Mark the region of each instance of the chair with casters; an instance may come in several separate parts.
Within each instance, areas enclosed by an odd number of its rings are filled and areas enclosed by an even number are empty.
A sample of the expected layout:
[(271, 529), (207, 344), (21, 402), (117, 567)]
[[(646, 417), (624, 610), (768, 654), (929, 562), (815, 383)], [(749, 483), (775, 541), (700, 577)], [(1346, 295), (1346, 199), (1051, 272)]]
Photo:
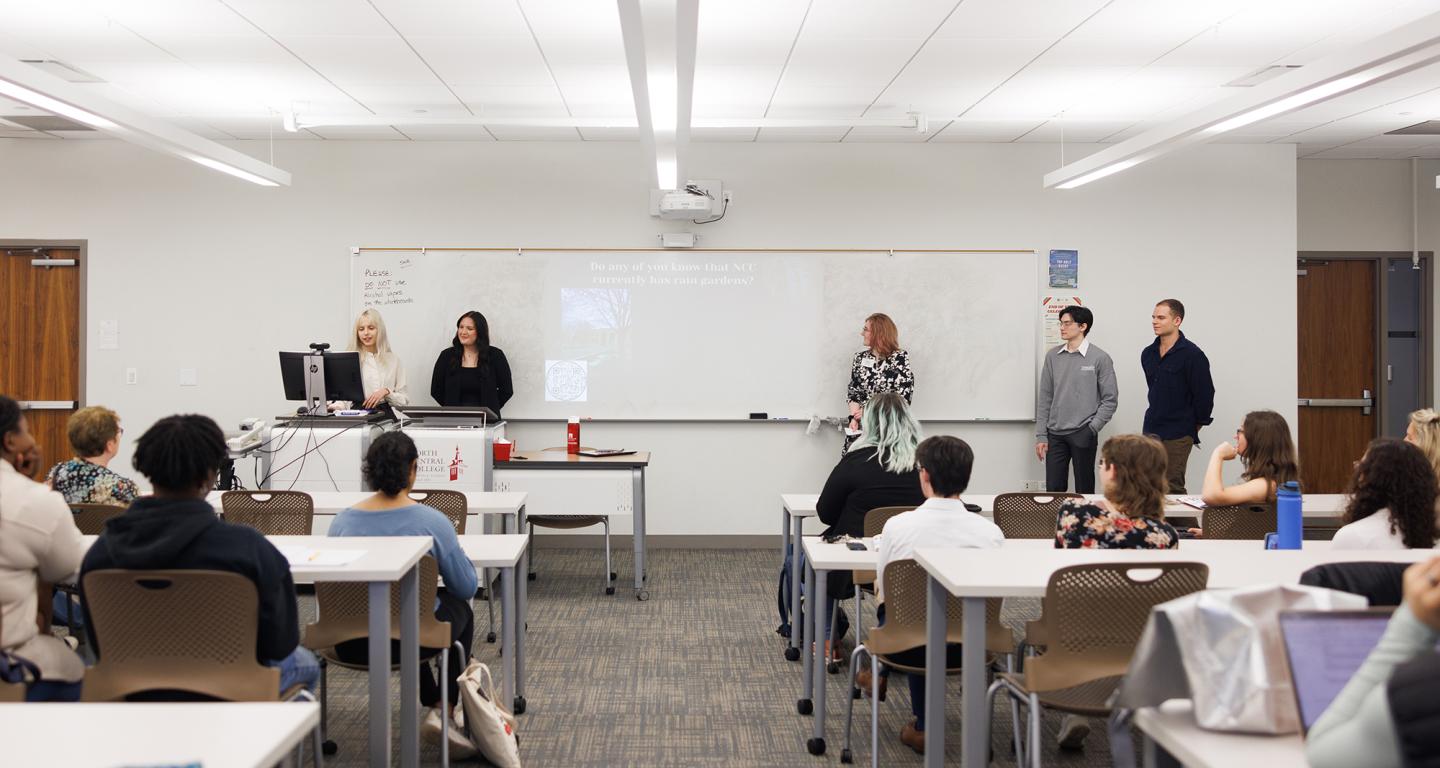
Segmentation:
[(82, 503), (69, 505), (73, 515), (73, 520), (82, 535), (98, 535), (102, 533), (105, 524), (108, 520), (124, 513), (128, 507), (121, 505)]
[(311, 535), (313, 531), (314, 506), (312, 497), (307, 493), (298, 491), (264, 490), (258, 491), (237, 490), (223, 492), (221, 499), (222, 515), (226, 521), (251, 527), (266, 535)]
[[(455, 529), (458, 536), (465, 536), (468, 516), (468, 500), (463, 492), (452, 490), (436, 490), (412, 489), (408, 495), (413, 501), (431, 506), (444, 514)], [(493, 585), (493, 577), (490, 569), (482, 569), (483, 573), (480, 580), (486, 597), (489, 627), (485, 642), (492, 643), (496, 641)]]
[(1202, 510), (1201, 523), (1204, 538), (1226, 540), (1263, 540), (1267, 533), (1276, 531), (1276, 507), (1272, 504), (1253, 504), (1207, 506)]
[[(534, 529), (537, 527), (565, 530), (584, 528), (599, 524), (604, 526), (605, 567), (606, 577), (605, 593), (612, 596), (615, 592), (616, 573), (612, 568), (610, 537), (610, 520), (608, 515), (532, 515), (527, 515), (528, 531), (531, 538), (529, 547), (531, 572), (526, 578), (534, 578), (535, 552), (533, 544)], [(565, 451), (565, 447), (545, 448), (544, 451)], [(594, 450), (586, 446), (581, 446), (580, 450)]]
[[(316, 582), (317, 621), (305, 627), (302, 644), (316, 653), (320, 663), (320, 697), (321, 713), (320, 732), (325, 754), (335, 754), (339, 747), (328, 738), (328, 666), (332, 664), (349, 669), (368, 670), (368, 664), (344, 661), (337, 654), (334, 646), (347, 641), (369, 638), (368, 584), (363, 583)], [(439, 576), (437, 561), (428, 553), (419, 562), (418, 587), (420, 661), (426, 662), (438, 659), (442, 714), (442, 766), (449, 766), (449, 732), (452, 704), (449, 700), (448, 651), (452, 646), (464, 657), (463, 647), (458, 641), (452, 643), (450, 623), (438, 621), (434, 613)], [(399, 584), (392, 584), (390, 591), (390, 637), (393, 649), (400, 639), (400, 614), (401, 602)], [(391, 671), (400, 669), (397, 654), (392, 651)]]
[[(855, 636), (858, 640), (863, 634), (862, 593), (874, 594), (874, 582), (877, 574), (872, 570), (856, 570), (851, 572), (854, 586)], [(871, 538), (880, 534), (888, 520), (904, 512), (912, 511), (915, 507), (905, 506), (875, 507), (867, 512), (864, 519), (862, 532), (864, 537)], [(829, 636), (833, 638), (838, 628), (838, 613), (839, 599), (832, 599), (830, 609), (831, 623)], [(839, 663), (827, 660), (827, 671), (832, 674), (838, 673)], [(853, 691), (853, 695), (858, 695), (858, 691)]]
[[(185, 698), (200, 697), (225, 701), (259, 702), (315, 698), (300, 685), (280, 692), (280, 669), (260, 663), (255, 656), (259, 629), (259, 597), (255, 584), (242, 574), (203, 570), (132, 570), (110, 569), (87, 572), (82, 582), (98, 659), (86, 672), (81, 700), (94, 702), (121, 701), (138, 694), (173, 691)], [(322, 731), (317, 727), (312, 735), (315, 765), (322, 763)]]
[[(873, 628), (851, 654), (851, 696), (847, 701), (845, 737), (841, 755), (841, 763), (852, 763), (851, 739), (854, 700), (860, 696), (856, 683), (859, 657), (863, 654), (871, 659), (871, 726), (872, 766), (878, 766), (878, 715), (880, 670), (885, 666), (911, 674), (924, 674), (926, 668), (903, 663), (896, 655), (926, 646), (926, 606), (928, 574), (915, 560), (905, 559), (887, 563), (884, 570), (886, 589), (886, 622)], [(1002, 657), (1012, 658), (1015, 648), (1013, 634), (1000, 621), (1002, 598), (986, 600), (986, 629), (987, 675)], [(963, 638), (963, 603), (958, 597), (947, 596), (947, 644), (959, 644)], [(958, 666), (946, 669), (946, 676), (959, 674), (962, 670)]]
[(1006, 539), (1055, 539), (1059, 509), (1064, 503), (1071, 500), (1084, 500), (1084, 495), (1071, 493), (1005, 493), (997, 495), (994, 500), (993, 521), (1002, 531)]
[[(1109, 701), (1122, 679), (1154, 606), (1207, 588), (1208, 567), (1202, 563), (1167, 562), (1100, 563), (1071, 566), (1054, 571), (1047, 584), (1041, 621), (1043, 636), (1037, 639), (1027, 629), (1027, 642), (1034, 648), (1043, 638), (1046, 653), (1026, 659), (1024, 672), (1003, 673), (987, 690), (987, 711), (978, 727), (987, 732), (996, 694), (1004, 690), (1012, 701), (1012, 725), (1017, 765), (1041, 766), (1041, 722), (1046, 708), (1081, 717), (1106, 718), (1110, 713)], [(1020, 705), (1028, 706), (1028, 737), (1022, 737), (1019, 712)]]

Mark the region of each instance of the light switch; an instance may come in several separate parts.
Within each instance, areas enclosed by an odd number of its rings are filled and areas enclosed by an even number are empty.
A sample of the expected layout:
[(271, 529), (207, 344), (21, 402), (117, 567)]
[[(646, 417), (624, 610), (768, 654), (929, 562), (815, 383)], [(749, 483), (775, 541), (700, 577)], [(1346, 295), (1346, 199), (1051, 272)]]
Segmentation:
[(128, 385), (136, 385), (138, 382), (138, 372), (136, 368), (131, 367), (125, 369), (125, 383)]
[(197, 370), (193, 368), (181, 368), (179, 372), (179, 380), (180, 386), (198, 386)]

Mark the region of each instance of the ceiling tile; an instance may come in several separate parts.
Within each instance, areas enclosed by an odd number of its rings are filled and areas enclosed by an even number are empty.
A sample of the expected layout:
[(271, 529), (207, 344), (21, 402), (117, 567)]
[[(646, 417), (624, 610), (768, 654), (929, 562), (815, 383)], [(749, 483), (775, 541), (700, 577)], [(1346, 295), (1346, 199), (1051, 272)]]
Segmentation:
[(1215, 0), (1199, 3), (1188, 0), (1114, 0), (1044, 55), (1037, 64), (1047, 66), (1143, 66), (1153, 62), (1233, 13), (1235, 8), (1242, 4), (1241, 0)]
[(891, 116), (913, 111), (923, 112), (933, 120), (952, 117), (962, 114), (987, 94), (1021, 69), (1050, 43), (1042, 39), (947, 39), (930, 41), (879, 98), (866, 116)]
[(225, 0), (227, 4), (247, 20), (267, 33), (281, 39), (300, 36), (351, 37), (394, 36), (394, 31), (369, 3), (356, 0)]
[(765, 128), (760, 130), (757, 141), (766, 142), (839, 142), (848, 129), (843, 127), (833, 128)]
[(436, 77), (404, 42), (392, 32), (382, 36), (367, 37), (351, 36), (295, 36), (283, 38), (282, 42), (328, 79), (343, 87), (350, 84), (365, 84), (384, 85), (435, 84)]
[(965, 117), (954, 121), (940, 129), (931, 141), (944, 142), (966, 141), (989, 142), (1010, 142), (1038, 127), (1042, 121), (1036, 120), (990, 120)]
[(1136, 73), (1138, 68), (1116, 67), (1043, 67), (1038, 65), (1025, 69), (971, 109), (967, 116), (995, 119), (1034, 118), (1044, 119), (1058, 115), (1072, 106), (1077, 106), (1114, 88), (1125, 78)]
[(1124, 121), (1090, 121), (1067, 119), (1049, 121), (1016, 139), (1020, 142), (1036, 142), (1095, 143), (1109, 138), (1129, 127), (1131, 123)]
[(472, 86), (456, 85), (453, 90), (472, 108), (476, 114), (501, 117), (566, 117), (565, 107), (555, 86)]
[(377, 9), (405, 37), (516, 37), (530, 40), (530, 33), (514, 0), (372, 0)]
[(922, 134), (912, 128), (871, 126), (855, 126), (843, 137), (845, 142), (871, 143), (878, 142), (903, 143), (917, 143), (924, 142), (929, 138), (929, 134)]
[(414, 141), (481, 141), (492, 142), (496, 139), (483, 126), (431, 126), (407, 125), (400, 128), (404, 134)]
[(408, 140), (406, 136), (392, 128), (384, 126), (328, 126), (307, 129), (325, 139), (367, 140)]
[(531, 127), (509, 126), (491, 126), (490, 131), (498, 140), (505, 141), (574, 141), (579, 140), (579, 134), (576, 128), (562, 127)]
[(431, 36), (407, 38), (427, 64), (435, 70), (444, 81), (452, 85), (539, 86), (553, 86), (553, 80), (533, 39), (527, 33), (523, 38)]
[(1038, 38), (1055, 41), (1106, 4), (1110, 0), (964, 0), (936, 34), (935, 39), (976, 38), (994, 38), (1007, 39)]

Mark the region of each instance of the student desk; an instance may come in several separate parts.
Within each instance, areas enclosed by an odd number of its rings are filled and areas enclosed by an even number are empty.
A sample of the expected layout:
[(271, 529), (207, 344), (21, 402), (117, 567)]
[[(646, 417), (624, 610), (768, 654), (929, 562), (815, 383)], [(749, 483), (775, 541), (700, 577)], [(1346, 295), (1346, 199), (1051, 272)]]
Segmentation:
[(1262, 551), (1257, 542), (1185, 540), (1177, 550), (1054, 549), (1042, 546), (1012, 546), (1013, 541), (996, 550), (919, 547), (915, 559), (928, 572), (926, 678), (937, 683), (926, 686), (927, 718), (925, 764), (930, 768), (940, 768), (944, 758), (945, 717), (944, 696), (946, 594), (961, 597), (964, 604), (962, 682), (962, 766), (982, 766), (986, 762), (989, 734), (976, 726), (989, 721), (985, 711), (985, 598), (1042, 597), (1052, 572), (1066, 566), (1090, 563), (1161, 562), (1200, 562), (1209, 566), (1209, 588), (1229, 588), (1268, 583), (1295, 583), (1306, 569), (1323, 563), (1367, 561), (1414, 562), (1435, 557), (1435, 550), (1332, 550), (1326, 542), (1307, 542), (1302, 550)]
[[(369, 760), (371, 766), (388, 766), (391, 753), (391, 716), (388, 680), (390, 669), (390, 585), (399, 582), (401, 604), (400, 641), (401, 686), (400, 690), (401, 716), (400, 722), (401, 764), (407, 768), (414, 768), (419, 762), (419, 726), (418, 563), (431, 549), (433, 542), (430, 536), (333, 538), (322, 536), (272, 536), (266, 538), (277, 546), (292, 546), (334, 550), (364, 550), (364, 555), (344, 565), (292, 567), (292, 577), (296, 583), (334, 582), (363, 582), (369, 585)], [(87, 548), (97, 537), (85, 536)]]
[(1179, 765), (1195, 768), (1228, 768), (1232, 766), (1261, 765), (1271, 768), (1305, 768), (1308, 764), (1305, 756), (1303, 739), (1299, 734), (1269, 735), (1219, 732), (1202, 729), (1195, 723), (1190, 700), (1171, 700), (1156, 708), (1143, 708), (1136, 711), (1134, 723), (1144, 736), (1143, 759), (1146, 768), (1168, 768)]
[[(529, 537), (521, 534), (503, 534), (499, 535), (467, 535), (459, 537), (459, 542), (467, 557), (477, 569), (496, 568), (501, 569), (502, 589), (502, 644), (504, 675), (504, 701), (511, 702), (514, 714), (523, 714), (526, 706), (524, 694), (524, 649), (527, 609), (525, 597), (525, 578), (516, 578), (517, 569), (525, 562)], [(349, 541), (342, 538), (331, 541)]]
[(592, 457), (569, 454), (562, 450), (516, 452), (510, 461), (495, 463), (497, 487), (530, 492), (529, 502), (538, 505), (533, 514), (577, 516), (600, 515), (615, 516), (624, 512), (603, 499), (584, 500), (597, 506), (575, 508), (567, 504), (558, 509), (547, 508), (544, 497), (552, 495), (551, 487), (582, 479), (597, 472), (628, 473), (630, 477), (634, 548), (634, 589), (637, 599), (646, 600), (649, 596), (646, 586), (645, 553), (645, 472), (650, 459), (650, 452), (642, 451), (627, 455)]
[[(782, 518), (782, 541), (780, 555), (782, 568), (787, 555), (797, 564), (800, 559), (802, 530), (805, 518), (816, 517), (819, 494), (809, 493), (781, 494)], [(1334, 528), (1343, 514), (1348, 496), (1341, 494), (1312, 494), (1304, 497), (1303, 516), (1317, 528)], [(1180, 496), (1167, 496), (1166, 516), (1187, 517), (1199, 517), (1203, 512), (1176, 500)], [(996, 495), (966, 494), (962, 497), (966, 502), (980, 506), (982, 515), (992, 517)], [(798, 567), (792, 570), (790, 577), (790, 589), (792, 612), (800, 603), (800, 585), (802, 576)], [(792, 623), (791, 635), (784, 653), (787, 660), (796, 661), (800, 655), (798, 632)], [(1096, 500), (1104, 497), (1090, 494), (1089, 499)], [(1038, 496), (1047, 495), (1042, 492), (1033, 492)]]
[(320, 723), (318, 703), (297, 701), (269, 703), (0, 703), (0, 743), (4, 744), (6, 765), (37, 766), (60, 763), (78, 768), (108, 768), (125, 765), (203, 765), (207, 768), (268, 768), (286, 760), (297, 744)]

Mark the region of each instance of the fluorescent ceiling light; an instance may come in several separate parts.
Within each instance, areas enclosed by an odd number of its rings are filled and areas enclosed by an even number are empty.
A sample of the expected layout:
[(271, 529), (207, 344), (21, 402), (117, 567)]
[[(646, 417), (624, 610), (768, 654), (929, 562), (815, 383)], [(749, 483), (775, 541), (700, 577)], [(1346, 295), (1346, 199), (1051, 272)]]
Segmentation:
[(675, 189), (685, 171), (684, 156), (690, 136), (696, 42), (698, 35), (698, 0), (620, 0), (617, 4), (635, 108), (634, 125), (638, 128), (647, 166), (654, 168), (654, 187), (661, 189)]
[(656, 165), (658, 188), (664, 190), (673, 190), (678, 188), (678, 167), (676, 159), (672, 158), (657, 158)]
[(1044, 175), (1044, 187), (1070, 189), (1191, 145), (1208, 141), (1230, 131), (1426, 67), (1440, 60), (1440, 13), (1432, 13), (1350, 48), (1264, 82), (1234, 96), (1148, 130)]
[(118, 127), (115, 123), (97, 115), (4, 79), (0, 79), (0, 93), (22, 102), (94, 127), (104, 129), (113, 129)]
[(82, 86), (71, 83), (13, 58), (0, 55), (0, 94), (96, 128), (119, 139), (204, 165), (250, 182), (266, 186), (290, 185), (289, 173), (241, 152), (195, 134), (166, 121), (154, 118), (96, 95)]

